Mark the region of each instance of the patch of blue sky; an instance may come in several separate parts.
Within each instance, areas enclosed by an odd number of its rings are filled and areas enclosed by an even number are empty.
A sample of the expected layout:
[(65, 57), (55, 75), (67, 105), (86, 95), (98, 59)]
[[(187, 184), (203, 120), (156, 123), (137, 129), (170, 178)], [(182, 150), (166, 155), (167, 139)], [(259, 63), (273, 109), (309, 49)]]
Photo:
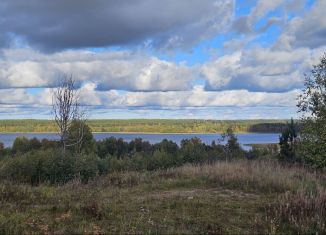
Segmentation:
[(45, 89), (43, 88), (26, 88), (27, 95), (28, 94), (34, 95), (40, 93)]
[(257, 0), (245, 0), (247, 1), (241, 0), (237, 0), (236, 3), (235, 13), (236, 17), (244, 16), (249, 14), (251, 11), (256, 5), (257, 4)]
[(207, 119), (226, 120), (249, 119), (283, 119), (298, 118), (296, 107), (290, 107), (286, 108), (282, 107), (274, 107), (262, 106), (258, 108), (256, 107), (213, 107), (191, 108), (193, 107), (185, 108), (178, 108), (174, 109), (161, 107), (156, 109), (151, 109), (147, 107), (142, 108), (118, 109), (97, 109), (92, 111), (91, 119), (137, 119), (141, 118), (164, 119)]
[(232, 39), (234, 35), (231, 33), (224, 33), (218, 35), (212, 39), (203, 41), (195, 46), (190, 50), (187, 51), (183, 50), (177, 50), (173, 53), (154, 53), (160, 59), (168, 61), (172, 61), (178, 63), (185, 62), (187, 66), (192, 66), (198, 64), (202, 64), (208, 61), (212, 57), (216, 57), (218, 52), (221, 56), (224, 53), (222, 49), (225, 42)]
[[(163, 107), (155, 109), (148, 107), (127, 108), (123, 109), (119, 108), (118, 109), (110, 108), (110, 109), (95, 107), (90, 107), (89, 114), (90, 114), (89, 119), (141, 119), (145, 118), (156, 119), (204, 119), (227, 120), (252, 119), (282, 119), (299, 118), (296, 107), (274, 107), (262, 106), (258, 108), (256, 107), (212, 107), (192, 108), (194, 107), (166, 108)], [(0, 119), (51, 119), (53, 118), (50, 109), (39, 108), (38, 110), (27, 108), (21, 108), (19, 112), (13, 116), (8, 114), (7, 112), (0, 112)]]
[(258, 44), (259, 45), (262, 47), (267, 48), (274, 44), (279, 37), (282, 31), (282, 29), (279, 25), (275, 24), (271, 26), (270, 26), (268, 30), (265, 32), (261, 34), (257, 35), (257, 37), (249, 43), (248, 43), (247, 47), (250, 47)]
[(208, 82), (204, 79), (197, 79), (191, 82), (191, 87), (198, 86), (206, 87), (207, 83)]
[(254, 26), (254, 29), (258, 30), (265, 26), (272, 17), (282, 19), (280, 18), (284, 17), (284, 12), (281, 7), (278, 7), (278, 8), (270, 12), (266, 15), (258, 20)]
[[(316, 3), (316, 0), (306, 0), (305, 5), (305, 9), (308, 10)], [(325, 0), (321, 0), (323, 1)]]

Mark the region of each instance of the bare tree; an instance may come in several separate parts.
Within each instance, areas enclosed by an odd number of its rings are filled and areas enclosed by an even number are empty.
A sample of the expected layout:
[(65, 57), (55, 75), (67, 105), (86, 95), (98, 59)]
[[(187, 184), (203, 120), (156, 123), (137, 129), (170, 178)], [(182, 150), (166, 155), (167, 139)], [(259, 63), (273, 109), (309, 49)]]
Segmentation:
[[(60, 137), (60, 141), (62, 145), (63, 151), (65, 153), (67, 147), (74, 145), (76, 145), (78, 150), (82, 142), (83, 136), (84, 123), (86, 122), (85, 113), (80, 109), (79, 98), (79, 94), (75, 87), (75, 81), (72, 75), (63, 75), (57, 87), (53, 89), (52, 98), (53, 98), (52, 103), (55, 122), (58, 128), (58, 132)], [(73, 124), (77, 125), (78, 130), (77, 131), (78, 134), (74, 136), (74, 139), (69, 139), (69, 130)]]

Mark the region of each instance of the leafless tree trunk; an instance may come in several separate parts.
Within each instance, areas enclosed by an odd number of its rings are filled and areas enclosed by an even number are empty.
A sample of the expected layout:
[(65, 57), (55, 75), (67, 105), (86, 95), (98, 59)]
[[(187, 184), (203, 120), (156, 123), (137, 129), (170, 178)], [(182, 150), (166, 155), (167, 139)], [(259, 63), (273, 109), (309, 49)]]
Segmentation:
[[(60, 137), (60, 141), (62, 145), (63, 151), (65, 154), (67, 146), (77, 145), (77, 150), (82, 143), (83, 133), (83, 125), (82, 124), (86, 121), (85, 117), (84, 112), (81, 111), (79, 101), (79, 95), (75, 87), (75, 81), (72, 76), (63, 75), (58, 86), (53, 89), (52, 102), (53, 107), (53, 111), (55, 122), (58, 128), (58, 133)], [(68, 132), (71, 125), (76, 120), (80, 125), (78, 131), (78, 136), (76, 140), (68, 140), (69, 133)]]

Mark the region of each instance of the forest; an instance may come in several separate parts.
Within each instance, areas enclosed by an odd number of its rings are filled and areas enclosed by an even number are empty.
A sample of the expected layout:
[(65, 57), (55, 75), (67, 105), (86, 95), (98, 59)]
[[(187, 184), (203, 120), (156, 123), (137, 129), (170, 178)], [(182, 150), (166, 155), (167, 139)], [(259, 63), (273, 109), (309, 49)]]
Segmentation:
[[(110, 120), (96, 120), (88, 120), (87, 123), (93, 132), (119, 132), (142, 133), (222, 133), (231, 127), (237, 133), (253, 132), (264, 133), (280, 133), (285, 129), (286, 123), (290, 120), (191, 120), (187, 119), (183, 120), (154, 119), (150, 119)], [(29, 132), (56, 132), (57, 128), (52, 120), (0, 120), (0, 132), (6, 133), (11, 132), (20, 132), (24, 133)]]

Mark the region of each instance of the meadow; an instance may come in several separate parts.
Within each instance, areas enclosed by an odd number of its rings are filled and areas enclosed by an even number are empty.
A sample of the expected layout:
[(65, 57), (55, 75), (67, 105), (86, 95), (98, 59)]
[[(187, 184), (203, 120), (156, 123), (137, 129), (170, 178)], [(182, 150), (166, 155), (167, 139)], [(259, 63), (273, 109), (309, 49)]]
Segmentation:
[(24, 233), (57, 234), (123, 234), (148, 233), (173, 234), (177, 233), (188, 234), (278, 234), (282, 233), (303, 234), (321, 234), (326, 231), (326, 174), (322, 172), (312, 171), (301, 166), (284, 165), (272, 160), (237, 160), (229, 162), (221, 161), (212, 164), (192, 165), (188, 164), (170, 169), (153, 171), (134, 171), (112, 172), (104, 176), (98, 177), (84, 184), (77, 178), (63, 185), (54, 185), (42, 184), (35, 186), (4, 181), (0, 182), (0, 234)]

